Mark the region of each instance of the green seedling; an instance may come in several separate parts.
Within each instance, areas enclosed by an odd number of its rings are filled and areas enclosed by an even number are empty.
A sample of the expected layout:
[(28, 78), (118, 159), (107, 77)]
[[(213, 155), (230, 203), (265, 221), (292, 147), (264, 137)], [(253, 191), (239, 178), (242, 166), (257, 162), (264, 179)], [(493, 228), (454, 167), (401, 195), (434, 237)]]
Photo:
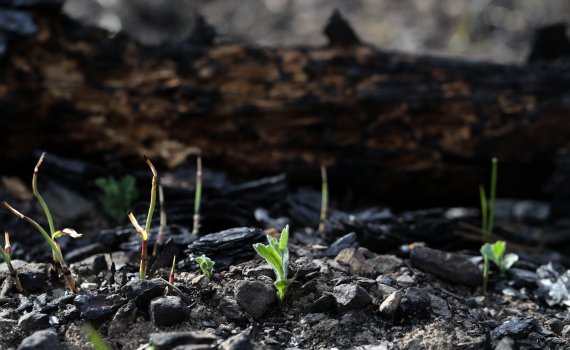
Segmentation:
[(505, 255), (506, 247), (506, 243), (503, 241), (496, 241), (494, 244), (486, 243), (481, 247), (480, 251), (484, 259), (483, 284), (483, 288), (485, 291), (488, 279), (489, 266), (488, 261), (491, 260), (499, 269), (501, 277), (504, 277), (507, 271), (517, 262), (519, 258), (517, 254), (513, 253), (509, 253)]
[(50, 230), (50, 234), (47, 233), (46, 230), (35, 221), (21, 213), (12, 207), (7, 202), (3, 202), (4, 206), (21, 219), (33, 225), (42, 235), (49, 245), (52, 250), (52, 256), (56, 273), (59, 275), (59, 270), (61, 270), (65, 277), (68, 287), (72, 293), (76, 293), (77, 291), (76, 285), (70, 270), (63, 258), (59, 244), (57, 242), (57, 238), (66, 235), (75, 238), (82, 237), (75, 230), (68, 228), (56, 231), (54, 225), (52, 216), (48, 207), (38, 190), (37, 185), (38, 172), (45, 156), (45, 151), (40, 157), (34, 169), (34, 172), (32, 180), (32, 186), (34, 195), (37, 199), (44, 211)]
[(103, 339), (101, 335), (99, 333), (93, 326), (89, 325), (88, 325), (86, 326), (85, 327), (85, 333), (88, 340), (93, 346), (94, 350), (110, 350), (110, 348)]
[(271, 236), (267, 235), (269, 245), (264, 245), (261, 243), (254, 244), (253, 246), (257, 253), (267, 261), (275, 271), (276, 277), (275, 285), (277, 289), (279, 299), (283, 300), (287, 289), (292, 282), (292, 279), (288, 279), (289, 252), (287, 247), (289, 232), (288, 224), (282, 231), (279, 241)]
[(166, 222), (166, 215), (164, 203), (164, 197), (163, 188), (161, 184), (159, 184), (158, 187), (160, 214), (159, 232), (158, 234), (156, 243), (153, 250), (153, 256), (156, 256), (162, 248), (164, 241)]
[(147, 261), (147, 256), (149, 236), (151, 225), (152, 217), (154, 212), (156, 201), (157, 183), (157, 179), (158, 175), (153, 165), (149, 159), (145, 157), (146, 162), (150, 168), (153, 175), (152, 179), (151, 190), (151, 197), (149, 206), (149, 210), (147, 215), (146, 224), (144, 229), (140, 226), (133, 213), (129, 211), (127, 215), (131, 223), (135, 228), (137, 232), (140, 236), (142, 240), (141, 249), (141, 257), (139, 273), (140, 275), (140, 279), (146, 279)]
[(4, 249), (0, 249), (0, 254), (5, 262), (8, 268), (11, 277), (15, 284), (17, 289), (20, 293), (24, 293), (24, 290), (21, 284), (18, 273), (11, 263), (11, 248), (8, 231), (5, 231), (5, 245)]
[(497, 158), (492, 158), (491, 186), (490, 191), (490, 199), (487, 203), (487, 197), (483, 185), (479, 186), (480, 199), (482, 220), (482, 234), (483, 242), (486, 243), (490, 242), (494, 225), (494, 217), (496, 196), (497, 182), (497, 171), (498, 163)]
[(321, 166), (322, 189), (321, 207), (320, 220), (318, 231), (320, 232), (324, 232), (328, 209), (329, 194), (328, 189), (328, 184), (326, 166)]
[(98, 187), (103, 191), (103, 195), (98, 198), (103, 207), (105, 213), (119, 223), (123, 223), (125, 219), (124, 213), (130, 208), (138, 196), (138, 192), (136, 188), (136, 180), (132, 175), (128, 175), (119, 180), (112, 177), (104, 178), (98, 178), (95, 182)]
[(211, 277), (213, 273), (213, 267), (216, 263), (210, 259), (210, 258), (203, 254), (200, 256), (195, 258), (195, 259), (203, 273), (206, 277), (211, 278)]
[(201, 205), (202, 185), (202, 165), (201, 156), (198, 154), (197, 159), (196, 176), (195, 199), (194, 208), (193, 225), (193, 229), (192, 234), (199, 234), (200, 222), (200, 209)]
[(176, 256), (174, 256), (173, 259), (169, 277), (168, 284), (166, 289), (166, 293), (167, 295), (171, 293), (172, 293), (175, 277), (175, 272)]

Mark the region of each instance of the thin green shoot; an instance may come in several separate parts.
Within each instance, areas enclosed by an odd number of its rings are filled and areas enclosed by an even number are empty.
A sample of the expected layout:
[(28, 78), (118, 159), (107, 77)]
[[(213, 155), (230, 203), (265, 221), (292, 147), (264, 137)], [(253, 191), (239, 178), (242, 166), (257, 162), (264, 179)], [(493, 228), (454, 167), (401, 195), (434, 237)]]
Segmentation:
[(50, 211), (46, 203), (41, 195), (38, 190), (37, 185), (37, 181), (39, 169), (47, 153), (43, 152), (40, 157), (34, 169), (32, 181), (32, 187), (34, 196), (36, 197), (42, 208), (44, 212), (47, 219), (50, 231), (51, 236), (53, 236), (55, 232), (55, 228), (52, 216)]
[(486, 243), (490, 242), (494, 226), (494, 221), (495, 207), (496, 197), (497, 183), (498, 163), (497, 158), (492, 158), (491, 186), (490, 191), (490, 197), (488, 203), (484, 187), (481, 184), (479, 187), (482, 221), (482, 234), (483, 242)]
[(166, 294), (168, 294), (172, 293), (175, 277), (175, 272), (176, 256), (174, 256), (173, 259), (171, 268), (168, 282), (170, 283), (167, 286)]
[(24, 290), (21, 284), (18, 273), (11, 263), (11, 246), (9, 238), (9, 234), (8, 231), (5, 231), (5, 245), (4, 249), (0, 249), (0, 254), (5, 262), (8, 268), (11, 277), (15, 284), (17, 289), (20, 293), (24, 293)]
[(201, 156), (199, 155), (197, 156), (196, 177), (194, 209), (193, 223), (193, 227), (192, 234), (199, 234), (200, 224), (200, 210), (201, 206), (202, 186), (202, 163)]
[(145, 161), (149, 166), (153, 175), (152, 179), (151, 192), (151, 196), (147, 218), (145, 228), (143, 228), (140, 226), (133, 213), (129, 211), (127, 215), (131, 223), (134, 227), (142, 240), (141, 249), (141, 258), (139, 272), (140, 279), (146, 279), (147, 262), (147, 258), (148, 244), (152, 218), (154, 211), (156, 202), (157, 180), (158, 175), (152, 163), (149, 159), (145, 157)]
[(203, 254), (200, 256), (195, 258), (195, 259), (203, 273), (207, 278), (211, 278), (213, 274), (213, 268), (215, 264), (215, 262), (205, 255)]
[(163, 187), (159, 182), (158, 189), (159, 202), (160, 212), (160, 216), (159, 231), (156, 243), (153, 250), (153, 256), (156, 256), (164, 243), (165, 230), (167, 222), (167, 220), (164, 202), (164, 198)]
[(275, 272), (276, 276), (276, 280), (274, 284), (277, 289), (277, 295), (281, 301), (285, 296), (287, 289), (293, 280), (287, 278), (289, 261), (289, 252), (287, 247), (289, 232), (289, 227), (288, 225), (282, 230), (279, 242), (271, 236), (267, 235), (268, 245), (265, 245), (261, 243), (254, 244), (253, 246), (257, 253), (268, 262)]
[[(58, 263), (61, 267), (65, 276), (68, 286), (72, 293), (75, 293), (77, 290), (75, 283), (68, 266), (65, 262), (60, 248), (55, 239), (50, 236), (43, 228), (42, 226), (32, 219), (26, 216), (12, 207), (6, 202), (3, 202), (3, 205), (14, 214), (24, 221), (28, 222), (30, 224), (36, 228), (42, 235), (50, 247), (52, 251), (53, 256)], [(54, 235), (55, 236), (59, 235), (59, 232), (64, 235), (66, 230), (61, 231), (56, 231)], [(76, 231), (70, 230), (74, 232)]]
[(327, 171), (325, 166), (321, 166), (322, 191), (321, 205), (320, 220), (318, 231), (323, 233), (325, 229), (325, 225), (327, 217), (328, 210), (329, 194), (328, 188)]
[(101, 335), (99, 333), (93, 326), (89, 325), (88, 325), (86, 326), (85, 327), (85, 333), (89, 342), (92, 344), (95, 350), (110, 350), (110, 348), (103, 339)]

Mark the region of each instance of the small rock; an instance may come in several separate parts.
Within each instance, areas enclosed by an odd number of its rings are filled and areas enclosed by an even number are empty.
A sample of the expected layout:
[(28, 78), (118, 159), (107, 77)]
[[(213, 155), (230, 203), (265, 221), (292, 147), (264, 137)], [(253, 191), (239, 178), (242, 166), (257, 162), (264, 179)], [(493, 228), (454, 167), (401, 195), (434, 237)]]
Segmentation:
[(357, 237), (355, 232), (351, 232), (339, 238), (328, 247), (321, 255), (329, 257), (338, 255), (344, 249), (353, 247), (356, 245), (356, 241)]
[(514, 340), (508, 337), (503, 337), (498, 343), (494, 349), (495, 350), (514, 350), (515, 343)]
[(125, 285), (121, 289), (121, 293), (126, 296), (128, 300), (133, 300), (139, 309), (145, 312), (147, 312), (150, 301), (155, 298), (163, 295), (165, 287), (164, 284), (155, 281), (135, 279), (130, 281)]
[(394, 255), (384, 254), (386, 255), (378, 255), (372, 258), (367, 260), (368, 263), (373, 266), (374, 270), (378, 273), (384, 275), (389, 274), (393, 274), (399, 270), (403, 265), (403, 260)]
[(170, 350), (179, 347), (183, 349), (185, 345), (204, 345), (202, 346), (212, 345), (217, 339), (217, 337), (209, 333), (200, 331), (190, 331), (188, 332), (179, 332), (157, 333), (151, 333), (149, 341), (149, 345), (154, 347), (155, 350)]
[(361, 250), (354, 248), (345, 248), (336, 256), (335, 261), (349, 266), (352, 273), (365, 276), (367, 275), (371, 276), (375, 275), (375, 271), (373, 266), (367, 262), (365, 257)]
[(101, 295), (77, 295), (74, 300), (74, 302), (79, 308), (84, 319), (90, 321), (100, 321), (111, 317), (121, 306), (128, 301), (116, 294), (108, 295), (99, 294)]
[(452, 316), (448, 303), (443, 299), (435, 295), (430, 293), (431, 306), (433, 314), (448, 319)]
[(133, 300), (130, 300), (128, 303), (120, 307), (117, 311), (113, 318), (109, 327), (109, 336), (113, 337), (117, 337), (118, 335), (122, 334), (125, 329), (136, 320), (136, 312), (137, 308)]
[(411, 287), (406, 289), (402, 298), (400, 302), (400, 306), (399, 310), (404, 317), (413, 318), (425, 318), (429, 316), (431, 311), (431, 301), (430, 294), (425, 290), (421, 288)]
[(312, 313), (325, 313), (335, 309), (336, 305), (336, 301), (334, 297), (330, 294), (325, 294), (319, 298), (312, 303), (307, 307), (307, 312)]
[(253, 350), (254, 348), (249, 336), (242, 332), (225, 340), (219, 347), (223, 350)]
[(529, 318), (514, 317), (511, 319), (506, 321), (502, 324), (491, 331), (491, 338), (494, 340), (507, 336), (516, 339), (520, 339), (526, 337), (535, 327), (537, 323), (535, 319)]
[(395, 291), (392, 293), (387, 297), (385, 299), (382, 303), (379, 308), (379, 311), (383, 314), (387, 316), (393, 316), (398, 309), (400, 304), (400, 302), (404, 294), (400, 291)]
[(20, 317), (18, 321), (18, 325), (21, 329), (26, 331), (31, 330), (39, 330), (49, 328), (50, 324), (48, 315), (34, 311), (26, 314)]
[(564, 324), (559, 319), (555, 318), (551, 318), (544, 323), (546, 325), (550, 328), (550, 330), (557, 334), (559, 334), (562, 332), (562, 328), (564, 328)]
[(377, 282), (391, 287), (395, 287), (396, 285), (396, 281), (393, 279), (387, 276), (383, 275), (379, 275), (376, 279)]
[(400, 275), (402, 276), (397, 277), (396, 282), (400, 285), (404, 287), (408, 287), (414, 285), (415, 283), (415, 281), (412, 276), (411, 276), (407, 274)]
[(536, 288), (538, 281), (538, 277), (535, 272), (521, 269), (520, 268), (512, 267), (508, 272), (510, 280), (514, 282), (514, 288), (521, 288), (525, 287), (530, 288)]
[(414, 266), (422, 271), (431, 273), (438, 277), (450, 282), (476, 287), (481, 285), (482, 281), (482, 275), (477, 266), (469, 260), (467, 256), (442, 251), (426, 247), (418, 246), (413, 249), (410, 256), (411, 261)]
[(24, 339), (18, 348), (18, 350), (59, 350), (63, 348), (58, 336), (55, 331), (51, 330), (45, 330), (37, 331)]
[(278, 300), (275, 289), (259, 281), (238, 281), (235, 285), (235, 297), (238, 304), (251, 316), (255, 319), (259, 319), (276, 305)]
[(570, 325), (565, 325), (562, 330), (561, 333), (562, 336), (567, 338), (570, 337)]
[(97, 255), (93, 260), (91, 267), (92, 271), (96, 274), (100, 273), (100, 272), (108, 270), (108, 266), (107, 261), (105, 256), (101, 254), (102, 255)]
[(184, 321), (189, 313), (189, 308), (183, 303), (181, 298), (177, 296), (166, 296), (157, 298), (151, 301), (150, 307), (151, 321), (157, 326), (170, 326)]
[(18, 273), (22, 286), (26, 291), (31, 292), (41, 291), (45, 287), (47, 278), (47, 274), (48, 264), (29, 263), (19, 268)]
[(372, 299), (368, 293), (361, 287), (353, 284), (343, 284), (333, 288), (333, 295), (340, 310), (345, 311), (355, 309), (361, 309), (367, 306), (372, 303)]
[(274, 272), (272, 268), (267, 265), (264, 265), (253, 268), (247, 270), (244, 275), (247, 277), (253, 278), (257, 278), (261, 276), (273, 277), (274, 276)]
[(239, 308), (236, 301), (232, 299), (223, 298), (220, 302), (219, 306), (222, 313), (225, 316), (232, 322), (241, 323), (247, 321), (247, 317)]

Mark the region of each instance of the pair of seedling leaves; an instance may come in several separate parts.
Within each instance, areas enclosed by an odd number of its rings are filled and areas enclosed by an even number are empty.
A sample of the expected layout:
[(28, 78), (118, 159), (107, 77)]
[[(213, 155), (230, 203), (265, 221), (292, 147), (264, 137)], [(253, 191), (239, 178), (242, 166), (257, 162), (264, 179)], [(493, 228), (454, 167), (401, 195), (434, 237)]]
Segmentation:
[(498, 241), (493, 244), (486, 243), (481, 247), (480, 251), (483, 256), (490, 260), (494, 262), (499, 269), (501, 276), (504, 276), (507, 271), (518, 261), (518, 255), (513, 253), (509, 253), (505, 255), (506, 247), (506, 243), (503, 241)]

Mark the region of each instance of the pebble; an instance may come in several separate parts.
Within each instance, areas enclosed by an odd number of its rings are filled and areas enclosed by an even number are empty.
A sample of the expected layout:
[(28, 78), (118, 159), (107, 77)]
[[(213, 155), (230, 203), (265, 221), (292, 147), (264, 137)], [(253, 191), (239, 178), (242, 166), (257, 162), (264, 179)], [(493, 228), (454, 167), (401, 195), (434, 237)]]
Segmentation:
[(278, 298), (277, 297), (275, 288), (258, 281), (238, 281), (235, 285), (235, 297), (237, 302), (243, 310), (255, 319), (260, 319), (277, 305)]
[(49, 328), (50, 324), (48, 315), (34, 311), (25, 314), (19, 318), (18, 322), (18, 326), (23, 330), (39, 330)]
[(402, 316), (412, 318), (426, 318), (430, 315), (431, 311), (431, 298), (429, 293), (425, 290), (421, 288), (411, 287), (406, 289), (400, 303), (399, 311), (400, 311)]
[(374, 276), (376, 272), (373, 266), (367, 262), (365, 257), (361, 250), (356, 248), (345, 248), (336, 256), (335, 261), (349, 266), (352, 273), (355, 274), (365, 276)]
[(430, 297), (432, 311), (434, 315), (440, 316), (447, 319), (451, 317), (452, 315), (448, 303), (443, 299), (435, 295), (430, 293), (429, 295)]
[(62, 350), (63, 348), (58, 336), (54, 330), (48, 329), (50, 330), (45, 330), (37, 331), (24, 339), (18, 348), (18, 350)]
[(351, 232), (339, 238), (328, 247), (322, 255), (329, 257), (338, 255), (343, 249), (354, 247), (357, 243), (357, 237), (355, 232)]
[(168, 296), (164, 297), (160, 297), (152, 300), (150, 304), (150, 313), (152, 322), (157, 326), (171, 326), (185, 321), (190, 311), (188, 307), (183, 302), (181, 298), (177, 296)]
[(41, 291), (45, 287), (47, 278), (47, 273), (48, 265), (41, 263), (29, 263), (19, 268), (18, 273), (22, 286), (26, 291), (31, 292)]
[[(149, 343), (155, 350), (170, 350), (175, 348), (186, 349), (195, 348), (206, 349), (213, 345), (218, 338), (210, 333), (201, 331), (189, 331), (187, 332), (177, 332), (155, 333), (150, 334)], [(191, 345), (195, 347), (184, 347), (187, 345)]]
[(146, 312), (148, 308), (150, 301), (155, 298), (163, 295), (165, 287), (164, 284), (155, 281), (135, 279), (130, 281), (126, 285), (121, 288), (121, 293), (129, 300), (133, 300), (139, 309)]
[(137, 308), (133, 300), (130, 300), (128, 303), (122, 306), (118, 309), (111, 322), (109, 328), (109, 336), (114, 337), (121, 335), (126, 328), (135, 321)]
[(402, 299), (403, 295), (402, 291), (394, 291), (387, 297), (385, 299), (382, 303), (379, 308), (380, 313), (381, 313), (387, 316), (394, 316), (399, 307), (401, 299)]
[(425, 247), (419, 246), (413, 249), (410, 256), (411, 261), (414, 266), (420, 270), (431, 273), (440, 278), (453, 283), (462, 284), (475, 287), (480, 286), (482, 282), (482, 275), (477, 265), (470, 261), (468, 257), (460, 254), (451, 253)]
[(227, 339), (219, 345), (221, 350), (253, 350), (254, 348), (249, 335), (245, 334), (245, 332), (242, 332)]
[(530, 318), (513, 317), (491, 331), (491, 339), (496, 340), (506, 336), (516, 339), (520, 339), (525, 337), (536, 327), (537, 323), (535, 319)]
[(353, 284), (343, 284), (333, 288), (333, 295), (336, 301), (338, 308), (342, 311), (357, 309), (361, 309), (371, 304), (372, 300), (371, 296), (361, 287)]
[(81, 311), (81, 315), (85, 320), (92, 321), (100, 321), (111, 317), (121, 306), (128, 301), (116, 294), (106, 295), (100, 294), (102, 295), (77, 295), (74, 300), (74, 302)]
[(307, 312), (312, 313), (324, 313), (329, 312), (335, 309), (336, 305), (336, 301), (334, 297), (330, 294), (324, 294), (316, 300), (310, 304), (307, 308)]

